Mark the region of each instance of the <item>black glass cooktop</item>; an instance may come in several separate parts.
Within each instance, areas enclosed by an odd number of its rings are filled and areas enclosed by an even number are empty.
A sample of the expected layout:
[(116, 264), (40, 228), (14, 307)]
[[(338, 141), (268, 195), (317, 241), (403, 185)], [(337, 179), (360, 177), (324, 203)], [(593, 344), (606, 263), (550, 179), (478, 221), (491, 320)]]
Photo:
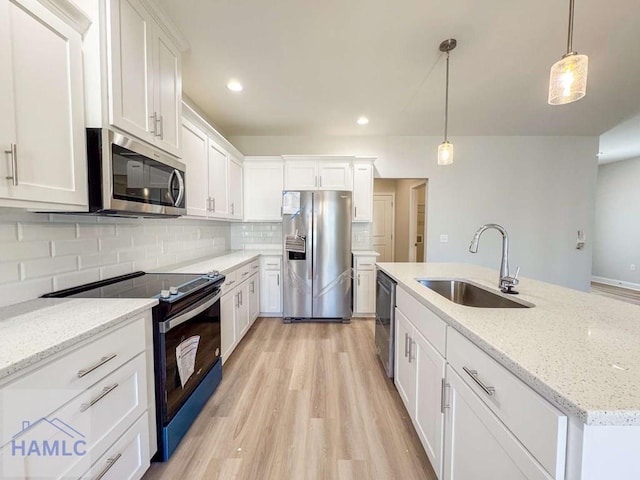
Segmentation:
[[(183, 297), (190, 292), (194, 292), (209, 285), (221, 283), (225, 277), (221, 275), (180, 274), (162, 273), (151, 273), (138, 272), (109, 279), (44, 295), (44, 297), (98, 298), (157, 298), (163, 301), (173, 301)], [(161, 298), (161, 292), (170, 290), (172, 286), (177, 288), (177, 293), (171, 295), (167, 298)]]

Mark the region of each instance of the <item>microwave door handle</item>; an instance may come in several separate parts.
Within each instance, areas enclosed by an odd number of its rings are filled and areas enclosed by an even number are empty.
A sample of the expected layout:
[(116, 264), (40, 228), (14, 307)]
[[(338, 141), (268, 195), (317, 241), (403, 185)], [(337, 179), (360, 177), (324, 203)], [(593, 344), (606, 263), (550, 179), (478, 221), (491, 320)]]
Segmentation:
[(180, 315), (160, 323), (159, 325), (159, 329), (162, 334), (166, 333), (175, 327), (190, 320), (201, 313), (209, 308), (221, 299), (221, 293), (217, 293), (212, 299), (201, 305), (191, 309), (184, 313)]
[(177, 204), (176, 203), (175, 199), (173, 198), (172, 191), (172, 186), (174, 178), (176, 174), (177, 170), (174, 169), (170, 174), (167, 187), (168, 189), (168, 195), (173, 205)]
[(174, 170), (176, 176), (178, 180), (179, 186), (179, 193), (177, 198), (174, 204), (174, 206), (179, 207), (179, 206), (182, 201), (184, 197), (185, 191), (185, 185), (183, 177), (181, 172), (177, 170)]

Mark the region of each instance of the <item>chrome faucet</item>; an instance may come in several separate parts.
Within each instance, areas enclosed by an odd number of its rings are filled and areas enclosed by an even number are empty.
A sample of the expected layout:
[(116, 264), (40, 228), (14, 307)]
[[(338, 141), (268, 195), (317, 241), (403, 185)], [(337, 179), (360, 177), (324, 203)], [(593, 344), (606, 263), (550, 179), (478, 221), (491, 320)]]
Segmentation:
[(519, 275), (520, 267), (517, 268), (516, 273), (512, 278), (509, 274), (508, 253), (509, 238), (506, 230), (501, 226), (497, 224), (485, 224), (477, 230), (471, 242), (469, 249), (470, 253), (477, 253), (480, 236), (485, 230), (492, 229), (498, 230), (502, 235), (502, 257), (500, 269), (499, 288), (503, 293), (512, 294), (517, 294), (519, 293), (512, 288), (519, 284), (518, 275)]

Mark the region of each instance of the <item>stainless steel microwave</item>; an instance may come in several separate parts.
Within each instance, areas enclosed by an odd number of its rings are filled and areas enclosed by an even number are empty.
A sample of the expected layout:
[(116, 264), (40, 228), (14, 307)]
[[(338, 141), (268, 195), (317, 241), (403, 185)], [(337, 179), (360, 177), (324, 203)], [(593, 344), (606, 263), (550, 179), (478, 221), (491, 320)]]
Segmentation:
[(186, 214), (186, 201), (185, 182), (186, 166), (172, 157), (144, 143), (109, 129), (87, 128), (87, 148), (89, 192), (89, 213), (101, 215), (144, 217), (176, 217)]

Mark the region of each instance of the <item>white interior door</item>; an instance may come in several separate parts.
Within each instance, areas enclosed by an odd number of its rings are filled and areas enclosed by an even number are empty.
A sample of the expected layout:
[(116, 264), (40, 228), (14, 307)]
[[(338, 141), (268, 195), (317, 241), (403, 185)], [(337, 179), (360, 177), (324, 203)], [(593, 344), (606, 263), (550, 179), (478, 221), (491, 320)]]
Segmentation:
[(394, 195), (390, 194), (374, 194), (373, 211), (372, 242), (373, 250), (379, 253), (378, 262), (394, 262), (394, 240), (393, 236), (394, 226)]

